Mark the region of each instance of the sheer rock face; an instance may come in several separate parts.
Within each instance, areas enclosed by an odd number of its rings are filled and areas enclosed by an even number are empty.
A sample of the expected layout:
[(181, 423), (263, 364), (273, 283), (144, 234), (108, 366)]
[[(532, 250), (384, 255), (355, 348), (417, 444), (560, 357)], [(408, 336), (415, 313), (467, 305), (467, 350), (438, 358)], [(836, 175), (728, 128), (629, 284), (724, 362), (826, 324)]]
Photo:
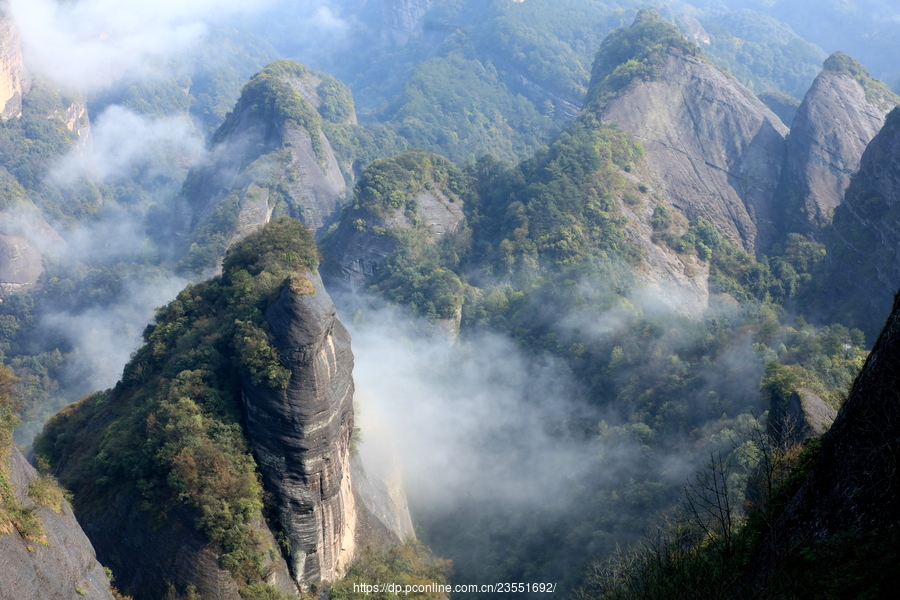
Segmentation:
[(349, 334), (337, 318), (334, 306), (318, 275), (310, 275), (316, 293), (296, 296), (286, 286), (278, 300), (265, 309), (265, 317), (283, 362), (293, 373), (285, 390), (257, 387), (247, 380), (242, 384), (246, 421), (246, 434), (254, 451), (267, 490), (275, 500), (277, 519), (291, 546), (289, 561), (292, 575), (302, 590), (312, 583), (332, 580), (340, 576), (353, 555), (358, 544), (380, 540), (399, 541), (405, 537), (402, 531), (374, 515), (359, 502), (351, 473), (351, 436), (354, 429), (352, 363)]
[(786, 545), (801, 539), (811, 541), (824, 540), (843, 531), (867, 533), (877, 531), (885, 535), (897, 535), (897, 516), (900, 512), (900, 479), (897, 475), (900, 452), (900, 297), (898, 297), (882, 333), (829, 432), (823, 439), (821, 449), (803, 486), (792, 500), (779, 524), (780, 538)]
[(865, 148), (883, 126), (887, 114), (895, 105), (895, 97), (886, 90), (871, 90), (868, 94), (862, 85), (847, 72), (826, 69), (820, 73), (807, 93), (795, 116), (788, 139), (788, 153), (784, 180), (787, 188), (786, 215), (789, 229), (807, 234), (815, 233), (830, 222), (834, 209), (842, 202), (852, 176), (857, 172)]
[(729, 240), (751, 253), (765, 249), (773, 236), (776, 214), (772, 199), (778, 183), (784, 158), (786, 127), (766, 106), (747, 89), (704, 60), (670, 49), (664, 58), (661, 77), (650, 81), (636, 79), (604, 106), (599, 115), (603, 122), (616, 123), (641, 141), (646, 151), (646, 163), (657, 180), (664, 199), (690, 219), (703, 216), (713, 222)]
[(6, 14), (4, 8), (0, 6), (0, 119), (5, 120), (20, 116), (22, 109), (22, 98), (30, 87), (30, 77), (24, 66), (21, 47), (21, 41), (15, 25), (10, 16)]
[(900, 246), (900, 108), (895, 108), (888, 116), (883, 128), (867, 147), (861, 159), (860, 169), (848, 188), (844, 201), (836, 208), (832, 224), (824, 233), (827, 252), (826, 265), (829, 313), (841, 316), (841, 320), (851, 326), (859, 327), (872, 337), (877, 334), (885, 317), (889, 314), (894, 293), (900, 284), (900, 255), (897, 251)]
[(405, 44), (409, 37), (419, 26), (422, 18), (432, 4), (432, 0), (382, 0), (382, 10), (387, 27), (395, 42), (399, 45)]
[(12, 447), (6, 450), (9, 454), (9, 471), (7, 477), (20, 504), (35, 511), (40, 520), (47, 540), (47, 544), (25, 541), (16, 530), (4, 533), (0, 530), (0, 600), (83, 600), (113, 600), (109, 581), (101, 565), (96, 559), (93, 547), (76, 520), (67, 503), (59, 514), (36, 503), (27, 496), (28, 486), (38, 478), (36, 472), (27, 462), (17, 448)]

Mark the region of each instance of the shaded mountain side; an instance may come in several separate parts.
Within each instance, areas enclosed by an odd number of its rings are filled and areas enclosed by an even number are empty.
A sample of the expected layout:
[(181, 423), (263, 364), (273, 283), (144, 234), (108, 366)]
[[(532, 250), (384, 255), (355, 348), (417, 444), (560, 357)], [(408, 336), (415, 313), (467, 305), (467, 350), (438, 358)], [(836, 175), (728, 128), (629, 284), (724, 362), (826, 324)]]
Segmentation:
[(821, 295), (825, 315), (864, 330), (871, 340), (877, 335), (883, 319), (889, 313), (894, 293), (900, 283), (900, 259), (896, 250), (900, 247), (900, 110), (895, 108), (887, 117), (884, 126), (867, 147), (861, 158), (859, 171), (850, 184), (843, 202), (835, 209), (833, 223), (823, 232), (827, 252), (820, 286), (828, 292)]
[[(306, 227), (294, 220), (281, 217), (233, 246), (224, 260), (223, 276), (188, 288), (160, 312), (145, 333), (146, 345), (138, 350), (115, 388), (88, 398), (55, 416), (35, 445), (75, 495), (75, 507), (99, 553), (111, 567), (121, 585), (138, 600), (163, 597), (170, 582), (179, 592), (193, 585), (203, 597), (235, 600), (253, 590), (295, 594), (341, 575), (358, 548), (370, 543), (399, 543), (412, 535), (404, 498), (395, 493), (386, 501), (378, 482), (362, 481), (361, 490), (355, 490), (350, 441), (354, 434), (352, 360), (348, 337), (318, 276), (316, 247)], [(361, 491), (382, 494), (376, 498), (360, 497)]]
[(699, 49), (653, 11), (641, 10), (630, 28), (619, 29), (604, 40), (595, 60), (591, 88), (585, 110), (601, 122), (614, 124), (634, 135), (647, 151), (646, 163), (666, 203), (691, 220), (701, 216), (711, 221), (728, 240), (751, 253), (765, 251), (772, 240), (778, 214), (772, 199), (781, 174), (787, 128), (755, 95), (700, 56)]
[(889, 598), (896, 591), (897, 575), (893, 567), (900, 553), (900, 481), (897, 474), (900, 451), (900, 299), (898, 295), (883, 331), (808, 469), (808, 475), (766, 537), (745, 578), (745, 589), (791, 591), (797, 597), (862, 597)]
[(784, 175), (784, 224), (787, 230), (816, 235), (830, 222), (834, 210), (842, 200), (852, 177), (859, 168), (859, 162), (865, 148), (883, 126), (886, 115), (900, 100), (881, 83), (871, 78), (863, 66), (843, 53), (834, 53), (826, 60), (823, 68), (806, 95), (795, 116), (788, 139), (788, 152)]

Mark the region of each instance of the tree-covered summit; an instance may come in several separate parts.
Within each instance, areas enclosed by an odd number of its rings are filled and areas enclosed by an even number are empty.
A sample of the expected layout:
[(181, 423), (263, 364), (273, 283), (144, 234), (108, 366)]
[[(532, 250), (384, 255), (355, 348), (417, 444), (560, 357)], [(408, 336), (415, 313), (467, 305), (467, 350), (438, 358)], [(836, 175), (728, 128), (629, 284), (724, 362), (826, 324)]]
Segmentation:
[(93, 395), (57, 414), (36, 443), (37, 453), (48, 461), (65, 485), (75, 493), (75, 509), (80, 516), (92, 507), (107, 505), (118, 495), (137, 495), (149, 518), (161, 524), (172, 511), (186, 511), (220, 556), (219, 561), (241, 583), (251, 585), (263, 582), (267, 563), (278, 549), (269, 547), (259, 533), (264, 496), (256, 466), (243, 432), (240, 402), (242, 378), (275, 389), (286, 387), (292, 372), (284, 366), (266, 328), (263, 312), (287, 287), (294, 296), (317, 293), (308, 277), (319, 265), (315, 244), (309, 231), (294, 219), (280, 218), (234, 245), (225, 258), (223, 275), (184, 289), (172, 302), (157, 311), (155, 322), (146, 328), (143, 345), (126, 366), (120, 382), (114, 388)]
[(676, 26), (662, 19), (655, 10), (643, 9), (638, 12), (631, 26), (617, 29), (609, 34), (603, 41), (595, 56), (586, 106), (595, 102), (600, 98), (614, 93), (623, 88), (634, 79), (651, 80), (657, 79), (662, 75), (660, 67), (664, 56), (671, 48), (693, 56), (700, 55), (700, 48), (685, 37)]

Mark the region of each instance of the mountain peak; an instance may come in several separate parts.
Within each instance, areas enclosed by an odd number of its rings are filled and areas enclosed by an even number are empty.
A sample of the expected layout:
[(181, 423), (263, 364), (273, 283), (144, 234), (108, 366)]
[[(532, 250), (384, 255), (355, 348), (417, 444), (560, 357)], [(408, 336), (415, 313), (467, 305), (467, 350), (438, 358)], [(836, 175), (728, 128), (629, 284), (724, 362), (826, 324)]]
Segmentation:
[(631, 26), (617, 29), (606, 37), (595, 56), (587, 104), (592, 104), (599, 100), (603, 104), (603, 99), (623, 88), (634, 79), (655, 80), (662, 76), (661, 64), (666, 53), (673, 50), (694, 56), (701, 54), (699, 47), (684, 36), (675, 25), (662, 19), (655, 10), (642, 9), (637, 14)]

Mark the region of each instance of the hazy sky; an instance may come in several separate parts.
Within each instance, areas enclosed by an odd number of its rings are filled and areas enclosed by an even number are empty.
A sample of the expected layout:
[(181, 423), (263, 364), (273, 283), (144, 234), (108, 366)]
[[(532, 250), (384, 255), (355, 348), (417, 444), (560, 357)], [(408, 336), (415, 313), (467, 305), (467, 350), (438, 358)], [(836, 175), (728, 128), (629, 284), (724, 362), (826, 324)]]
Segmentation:
[(107, 85), (128, 71), (145, 69), (172, 58), (187, 49), (206, 33), (210, 25), (238, 14), (256, 13), (274, 4), (278, 0), (128, 0), (88, 0), (60, 5), (54, 0), (10, 0), (10, 9), (19, 27), (29, 68), (74, 91), (90, 91)]

